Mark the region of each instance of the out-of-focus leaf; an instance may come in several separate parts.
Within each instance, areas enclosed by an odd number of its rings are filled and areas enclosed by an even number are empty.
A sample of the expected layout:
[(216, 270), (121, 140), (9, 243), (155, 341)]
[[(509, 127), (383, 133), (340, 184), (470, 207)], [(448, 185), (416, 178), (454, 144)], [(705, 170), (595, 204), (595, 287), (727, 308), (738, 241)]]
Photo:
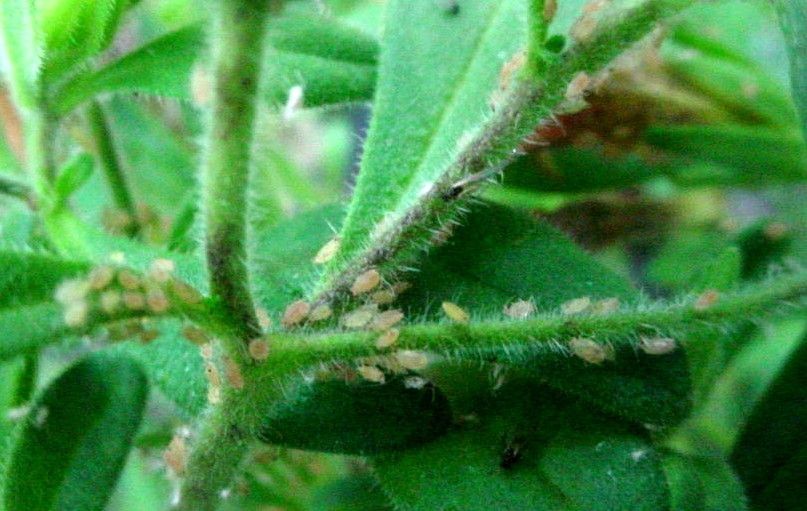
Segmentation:
[(17, 104), (25, 108), (33, 108), (36, 104), (39, 87), (40, 73), (42, 62), (42, 52), (41, 43), (36, 25), (36, 15), (32, 0), (7, 0), (0, 4), (0, 58), (4, 79), (8, 82), (14, 98)]
[(83, 359), (71, 367), (45, 390), (36, 400), (16, 440), (7, 472), (3, 496), (7, 511), (44, 511), (55, 509), (102, 510), (117, 481), (142, 415), (148, 391), (146, 380), (138, 365), (126, 358), (97, 354)]
[(64, 207), (72, 194), (88, 181), (93, 172), (93, 160), (91, 156), (86, 153), (80, 153), (68, 161), (62, 169), (59, 174), (54, 185), (55, 202), (54, 207), (57, 208)]
[(731, 454), (731, 461), (747, 490), (749, 499), (754, 509), (776, 510), (795, 509), (802, 505), (807, 497), (807, 488), (804, 483), (804, 477), (807, 472), (807, 398), (804, 391), (807, 380), (807, 337), (805, 337), (755, 406)]
[(734, 473), (728, 463), (719, 458), (707, 458), (687, 457), (669, 453), (662, 461), (671, 495), (670, 511), (744, 511), (748, 509), (742, 484)]
[(783, 29), (790, 59), (790, 73), (794, 99), (800, 111), (802, 130), (804, 136), (807, 141), (807, 55), (807, 18), (807, 0), (776, 0), (776, 5), (779, 12), (779, 19)]
[(369, 454), (410, 448), (433, 440), (446, 432), (451, 423), (452, 415), (446, 398), (437, 388), (428, 384), (419, 388), (408, 388), (401, 376), (382, 385), (361, 380), (352, 383), (336, 380), (300, 384), (292, 399), (281, 401), (267, 413), (260, 436), (263, 441), (300, 449), (353, 454)]

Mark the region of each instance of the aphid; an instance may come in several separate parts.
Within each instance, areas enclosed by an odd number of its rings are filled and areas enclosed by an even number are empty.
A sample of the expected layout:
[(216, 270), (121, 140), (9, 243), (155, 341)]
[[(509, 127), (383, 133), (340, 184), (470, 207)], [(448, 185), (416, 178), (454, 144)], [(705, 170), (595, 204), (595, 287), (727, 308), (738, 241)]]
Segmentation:
[(569, 346), (573, 353), (573, 354), (587, 362), (593, 364), (600, 364), (608, 358), (608, 354), (605, 348), (601, 345), (590, 339), (584, 338), (574, 338), (569, 341)]
[(390, 304), (394, 301), (396, 297), (393, 291), (389, 290), (380, 290), (375, 292), (370, 295), (370, 300), (374, 303), (378, 305), (386, 305)]
[(573, 25), (570, 31), (570, 34), (575, 41), (580, 44), (585, 44), (590, 40), (597, 27), (597, 20), (594, 16), (588, 15), (584, 15)]
[(239, 365), (234, 361), (228, 357), (224, 357), (225, 371), (228, 382), (234, 389), (239, 390), (243, 389), (245, 385), (245, 382)]
[(355, 296), (371, 291), (379, 285), (381, 281), (381, 277), (379, 273), (376, 269), (369, 269), (358, 276), (354, 281), (350, 289), (352, 294)]
[(370, 329), (377, 331), (384, 331), (390, 328), (399, 322), (404, 318), (404, 314), (399, 309), (394, 309), (385, 311), (375, 316), (370, 323)]
[(407, 350), (403, 350), (396, 353), (395, 356), (396, 360), (403, 368), (411, 370), (419, 370), (425, 368), (428, 364), (428, 359), (425, 354), (417, 351)]
[(259, 361), (265, 360), (269, 354), (269, 345), (267, 341), (260, 338), (255, 339), (251, 340), (248, 346), (248, 350), (250, 355), (254, 360)]
[(427, 385), (428, 381), (424, 378), (419, 376), (408, 376), (403, 381), (405, 388), (410, 389), (418, 390), (423, 388)]
[(114, 277), (114, 271), (112, 267), (104, 265), (93, 268), (88, 277), (90, 288), (97, 291), (105, 288), (111, 283)]
[(100, 307), (103, 312), (107, 314), (114, 314), (120, 307), (122, 299), (121, 292), (110, 290), (102, 293), (99, 299)]
[(570, 315), (579, 314), (587, 311), (591, 305), (591, 301), (590, 297), (586, 296), (586, 297), (577, 298), (566, 302), (561, 305), (561, 310), (563, 314)]
[(123, 298), (123, 302), (126, 308), (133, 311), (142, 310), (145, 308), (146, 302), (144, 295), (141, 293), (132, 291), (128, 291), (123, 293), (122, 298)]
[(400, 281), (393, 284), (392, 289), (393, 293), (397, 296), (401, 295), (412, 287), (412, 283), (404, 281)]
[(302, 108), (304, 100), (304, 88), (300, 85), (294, 85), (289, 89), (286, 103), (283, 110), (283, 119), (287, 121), (289, 120)]
[(212, 359), (213, 355), (213, 348), (212, 344), (208, 343), (207, 344), (203, 344), (199, 346), (201, 356), (203, 360), (208, 361)]
[(500, 462), (500, 467), (505, 470), (510, 469), (521, 459), (525, 443), (524, 439), (518, 438), (514, 438), (513, 440), (508, 442), (501, 455)]
[(117, 278), (118, 282), (124, 289), (131, 290), (136, 290), (141, 286), (141, 281), (139, 277), (132, 272), (124, 269), (119, 272)]
[(201, 346), (208, 345), (209, 339), (206, 333), (201, 329), (193, 325), (185, 325), (182, 330), (182, 335), (188, 340), (197, 345)]
[(158, 338), (160, 334), (159, 330), (153, 329), (143, 329), (139, 334), (140, 341), (145, 344), (146, 344)]
[(271, 325), (271, 319), (266, 309), (260, 307), (256, 307), (255, 312), (256, 317), (259, 325), (261, 329), (265, 331), (269, 329)]
[(68, 305), (74, 302), (82, 300), (86, 297), (89, 291), (89, 285), (87, 281), (80, 279), (70, 279), (60, 283), (56, 289), (54, 297), (55, 296), (56, 301), (64, 305)]
[(377, 313), (377, 306), (374, 304), (363, 306), (353, 311), (342, 316), (341, 319), (342, 324), (347, 328), (354, 329), (362, 328), (368, 325)]
[(151, 264), (148, 274), (151, 279), (158, 283), (166, 283), (170, 280), (175, 269), (175, 264), (172, 260), (166, 259), (155, 259)]
[(719, 301), (720, 295), (719, 291), (713, 290), (708, 290), (700, 294), (693, 306), (695, 310), (700, 311), (706, 310), (711, 307)]
[(221, 403), (221, 391), (220, 387), (211, 386), (208, 389), (207, 397), (208, 403), (212, 405), (216, 405)]
[(170, 307), (170, 303), (164, 292), (159, 289), (152, 289), (146, 295), (146, 302), (150, 310), (156, 314), (161, 314), (167, 312)]
[(125, 263), (125, 255), (124, 253), (120, 251), (116, 251), (109, 254), (108, 258), (111, 263), (121, 265)]
[(376, 383), (385, 383), (385, 375), (381, 370), (374, 366), (363, 365), (356, 368), (357, 371), (361, 377), (368, 381)]
[(85, 324), (88, 316), (89, 309), (88, 304), (82, 300), (80, 301), (76, 301), (68, 305), (64, 310), (63, 317), (65, 324), (70, 327), (79, 327)]
[(313, 264), (324, 264), (331, 260), (336, 254), (340, 248), (341, 240), (339, 237), (334, 237), (321, 247), (313, 259)]
[(170, 283), (171, 290), (181, 301), (189, 305), (194, 305), (200, 303), (203, 298), (200, 292), (191, 286), (183, 282), (176, 280), (172, 280)]
[(557, 0), (545, 0), (544, 2), (543, 17), (546, 22), (549, 22), (553, 20), (557, 11)]
[(205, 375), (209, 383), (214, 387), (221, 387), (221, 381), (219, 373), (216, 367), (211, 361), (207, 360), (205, 363)]
[(536, 308), (532, 301), (523, 300), (519, 300), (504, 307), (503, 312), (506, 316), (516, 319), (524, 319), (530, 316), (535, 312)]
[(198, 63), (193, 69), (190, 79), (190, 86), (191, 98), (196, 106), (203, 107), (209, 104), (212, 98), (212, 84), (210, 74), (204, 66)]
[(620, 303), (619, 299), (615, 297), (595, 301), (591, 308), (591, 312), (595, 314), (608, 314), (616, 311), (619, 309)]
[(281, 320), (282, 325), (287, 328), (298, 324), (306, 318), (310, 311), (310, 304), (303, 300), (298, 300), (288, 305)]
[(395, 344), (397, 340), (400, 335), (400, 330), (393, 328), (388, 330), (382, 334), (378, 337), (375, 344), (376, 348), (381, 349), (385, 349), (390, 347)]
[(647, 355), (664, 355), (673, 352), (677, 346), (675, 339), (663, 337), (647, 338), (649, 337), (642, 337), (639, 346)]
[(569, 100), (574, 100), (582, 98), (591, 83), (591, 79), (588, 74), (584, 72), (580, 72), (569, 82), (565, 94), (565, 98)]
[(517, 70), (523, 67), (526, 61), (526, 55), (524, 51), (519, 51), (512, 56), (502, 67), (499, 74), (498, 82), (500, 90), (505, 90), (511, 85), (512, 78)]
[(322, 321), (330, 318), (333, 314), (331, 307), (326, 304), (319, 304), (312, 309), (308, 317), (308, 321), (313, 322)]
[(461, 323), (468, 323), (470, 318), (469, 314), (462, 308), (458, 305), (452, 302), (446, 301), (442, 303), (442, 308), (447, 317), (456, 322)]

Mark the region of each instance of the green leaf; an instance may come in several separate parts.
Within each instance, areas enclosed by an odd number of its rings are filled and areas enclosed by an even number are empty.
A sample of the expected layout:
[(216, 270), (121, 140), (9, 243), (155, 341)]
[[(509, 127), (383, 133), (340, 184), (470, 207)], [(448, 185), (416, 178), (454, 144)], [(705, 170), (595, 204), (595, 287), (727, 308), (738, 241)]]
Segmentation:
[(592, 412), (586, 406), (555, 394), (550, 389), (514, 380), (486, 399), (478, 399), (474, 416), (468, 418), (452, 432), (430, 444), (401, 453), (379, 456), (374, 459), (375, 468), (384, 488), (398, 508), (405, 511), (461, 509), (467, 511), (496, 509), (505, 510), (611, 510), (616, 509), (657, 510), (666, 509), (668, 498), (658, 455), (643, 435), (622, 424)]
[[(378, 45), (372, 38), (323, 17), (283, 16), (273, 20), (268, 33), (268, 44), (265, 92), (270, 103), (285, 102), (290, 87), (301, 84), (305, 90), (305, 105), (311, 107), (349, 101), (367, 100), (372, 94), (375, 80), (375, 56)], [(54, 102), (56, 112), (66, 114), (82, 103), (102, 93), (120, 93), (139, 92), (182, 99), (191, 98), (191, 72), (203, 49), (204, 34), (200, 26), (193, 25), (165, 35), (92, 73), (79, 75), (68, 83), (58, 92)]]
[(807, 439), (804, 433), (807, 426), (807, 406), (804, 393), (805, 376), (807, 372), (807, 337), (805, 337), (755, 406), (731, 454), (731, 462), (746, 487), (750, 502), (755, 509), (795, 509), (802, 505), (807, 497), (807, 489), (804, 484), (804, 475), (807, 471)]
[(94, 167), (94, 162), (92, 157), (86, 153), (79, 153), (68, 161), (62, 169), (59, 174), (54, 185), (55, 203), (54, 208), (64, 207), (73, 193), (83, 186), (92, 175)]
[(269, 411), (260, 434), (262, 441), (299, 449), (355, 454), (371, 454), (414, 447), (433, 440), (446, 432), (451, 423), (451, 412), (445, 396), (433, 385), (427, 384), (419, 388), (407, 388), (404, 377), (397, 377), (382, 384), (372, 383), (362, 380), (347, 383), (340, 379), (313, 383), (301, 382), (292, 399), (280, 401)]
[(116, 483), (142, 416), (148, 391), (146, 380), (140, 368), (127, 358), (96, 354), (88, 356), (71, 367), (55, 381), (37, 398), (13, 448), (4, 491), (4, 502), (8, 511), (44, 511), (53, 509), (102, 510)]
[(790, 73), (794, 99), (800, 112), (802, 132), (807, 141), (807, 56), (807, 28), (807, 0), (777, 0), (775, 3), (779, 13), (779, 19), (784, 33), (790, 59)]
[(675, 454), (669, 454), (663, 458), (663, 466), (666, 474), (671, 496), (670, 511), (744, 511), (748, 509), (742, 484), (727, 462), (719, 458), (705, 458), (687, 457)]
[(0, 54), (4, 78), (8, 83), (17, 104), (25, 108), (34, 108), (37, 103), (42, 55), (40, 39), (37, 28), (32, 0), (4, 0), (0, 7)]
[(418, 200), (418, 195), (438, 177), (449, 159), (457, 152), (458, 141), (463, 134), (477, 128), (489, 114), (489, 97), (496, 88), (500, 69), (526, 40), (526, 15), (524, 2), (514, 1), (469, 0), (463, 3), (457, 13), (449, 12), (433, 2), (412, 2), (396, 0), (388, 4), (373, 114), (356, 187), (343, 229), (340, 261), (350, 261), (372, 241), (374, 228), (387, 218), (386, 224), (391, 224)]

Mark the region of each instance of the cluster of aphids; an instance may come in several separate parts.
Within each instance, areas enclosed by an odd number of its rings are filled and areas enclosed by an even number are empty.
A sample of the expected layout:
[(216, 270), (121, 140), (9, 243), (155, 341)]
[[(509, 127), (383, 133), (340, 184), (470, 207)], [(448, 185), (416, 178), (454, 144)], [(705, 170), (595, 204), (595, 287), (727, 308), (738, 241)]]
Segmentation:
[(104, 319), (121, 320), (107, 327), (112, 340), (121, 340), (137, 336), (144, 342), (149, 342), (158, 336), (160, 332), (148, 327), (148, 321), (144, 316), (157, 316), (165, 314), (175, 308), (186, 309), (202, 302), (202, 295), (190, 285), (175, 278), (173, 274), (175, 267), (173, 261), (166, 259), (155, 259), (145, 275), (123, 267), (124, 257), (119, 253), (110, 258), (110, 263), (96, 266), (83, 278), (76, 278), (64, 281), (56, 289), (55, 298), (63, 307), (63, 318), (66, 325), (73, 328), (85, 327), (92, 319)]

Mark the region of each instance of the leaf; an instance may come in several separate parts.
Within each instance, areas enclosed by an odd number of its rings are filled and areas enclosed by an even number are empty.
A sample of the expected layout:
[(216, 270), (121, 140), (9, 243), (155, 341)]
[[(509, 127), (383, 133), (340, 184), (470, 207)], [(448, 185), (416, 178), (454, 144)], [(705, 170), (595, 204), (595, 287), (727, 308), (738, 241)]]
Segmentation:
[(805, 378), (807, 374), (807, 336), (802, 341), (760, 399), (749, 417), (731, 454), (731, 462), (744, 484), (753, 509), (794, 509), (803, 504), (807, 495), (807, 489), (804, 484), (804, 475), (807, 471), (807, 439), (804, 434), (807, 423), (807, 401), (804, 394)]
[[(375, 79), (375, 56), (377, 46), (374, 40), (332, 20), (319, 17), (283, 16), (272, 20), (268, 34), (267, 75), (266, 93), (270, 102), (285, 102), (289, 88), (294, 85), (304, 85), (306, 107), (368, 99), (372, 93)], [(165, 35), (92, 73), (80, 75), (66, 84), (57, 94), (54, 103), (57, 113), (66, 114), (82, 103), (102, 93), (116, 93), (139, 92), (182, 99), (191, 99), (191, 74), (195, 63), (202, 53), (204, 37), (201, 27), (193, 25)]]
[(500, 68), (525, 43), (526, 17), (524, 2), (509, 0), (471, 0), (464, 2), (456, 15), (446, 11), (433, 2), (412, 2), (397, 0), (388, 4), (377, 88), (371, 121), (355, 191), (342, 232), (342, 247), (339, 261), (350, 261), (372, 240), (374, 228), (386, 217), (392, 222), (417, 201), (418, 194), (437, 178), (447, 162), (457, 151), (457, 142), (464, 133), (476, 129), (488, 116), (490, 95), (496, 89)]
[(42, 63), (41, 54), (41, 44), (36, 24), (33, 2), (29, 0), (4, 0), (0, 7), (0, 55), (4, 78), (8, 83), (15, 100), (18, 105), (24, 108), (35, 108), (39, 91), (40, 68)]
[(69, 368), (38, 397), (15, 443), (9, 464), (3, 500), (8, 511), (24, 510), (31, 511), (58, 509), (102, 510), (114, 487), (141, 419), (148, 391), (146, 379), (137, 365), (127, 358), (97, 354), (88, 356)]
[(397, 377), (383, 384), (372, 383), (362, 380), (349, 383), (339, 380), (322, 381), (311, 384), (302, 382), (291, 399), (280, 401), (269, 411), (259, 436), (262, 441), (299, 449), (354, 454), (370, 454), (413, 447), (430, 441), (445, 433), (451, 423), (451, 412), (445, 396), (430, 383), (420, 388), (407, 388), (403, 377)]
[(91, 156), (86, 153), (79, 153), (68, 161), (61, 170), (54, 185), (55, 201), (55, 208), (60, 208), (66, 206), (70, 196), (86, 183), (93, 173), (94, 162)]
[(374, 466), (384, 488), (391, 496), (397, 508), (405, 511), (461, 509), (467, 511), (495, 509), (519, 511), (553, 509), (578, 510), (622, 509), (651, 510), (666, 509), (668, 498), (658, 456), (643, 435), (619, 423), (590, 411), (586, 406), (558, 395), (548, 389), (521, 381), (513, 381), (487, 399), (478, 399), (476, 414), (447, 435), (430, 444), (403, 452), (375, 457)]
[(777, 7), (780, 21), (784, 33), (790, 59), (790, 73), (794, 100), (800, 112), (802, 130), (805, 140), (807, 140), (807, 56), (807, 35), (805, 27), (807, 23), (807, 0), (777, 0), (775, 3)]
[(744, 511), (748, 509), (742, 484), (726, 461), (718, 458), (705, 458), (687, 457), (675, 454), (669, 454), (663, 458), (663, 466), (666, 474), (671, 496), (671, 502), (670, 511)]

